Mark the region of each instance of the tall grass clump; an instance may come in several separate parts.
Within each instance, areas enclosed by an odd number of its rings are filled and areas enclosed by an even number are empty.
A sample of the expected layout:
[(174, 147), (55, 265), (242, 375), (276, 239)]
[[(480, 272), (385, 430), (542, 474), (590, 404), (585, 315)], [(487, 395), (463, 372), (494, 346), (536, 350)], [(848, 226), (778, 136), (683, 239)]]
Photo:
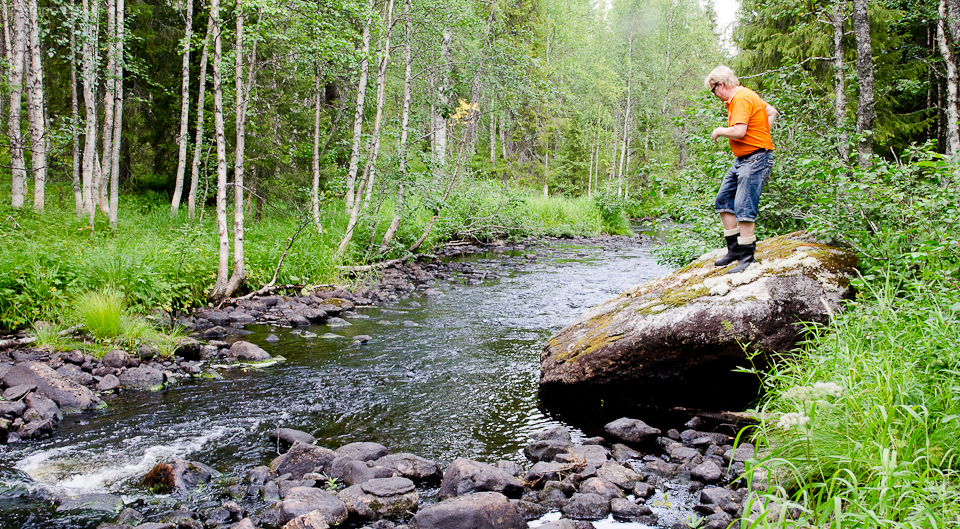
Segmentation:
[(525, 200), (531, 220), (536, 224), (539, 233), (552, 236), (572, 235), (589, 236), (597, 236), (604, 230), (604, 226), (600, 211), (592, 200), (585, 197), (571, 198), (556, 196), (545, 197), (541, 195), (530, 195)]
[(84, 329), (95, 338), (99, 340), (110, 340), (121, 335), (123, 329), (122, 320), (125, 308), (123, 294), (118, 291), (110, 289), (106, 289), (98, 291), (90, 291), (79, 295), (75, 302), (74, 312), (77, 322), (83, 325)]
[[(755, 433), (762, 456), (752, 462), (753, 470), (765, 470), (776, 486), (768, 495), (753, 498), (752, 507), (766, 506), (774, 522), (762, 517), (750, 527), (937, 527), (960, 524), (960, 350), (960, 299), (955, 290), (918, 283), (904, 286), (896, 275), (888, 274), (873, 283), (859, 282), (867, 292), (843, 314), (834, 318), (831, 331), (820, 333), (795, 354), (782, 360), (765, 379), (767, 394), (758, 410), (763, 421)], [(797, 505), (801, 514), (796, 519), (779, 517), (777, 509), (784, 505)]]

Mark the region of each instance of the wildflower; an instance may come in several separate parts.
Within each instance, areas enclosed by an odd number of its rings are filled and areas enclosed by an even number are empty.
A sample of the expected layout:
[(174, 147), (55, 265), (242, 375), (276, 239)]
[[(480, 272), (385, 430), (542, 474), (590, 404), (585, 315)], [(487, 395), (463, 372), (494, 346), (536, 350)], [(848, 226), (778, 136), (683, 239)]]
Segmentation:
[(838, 384), (831, 382), (818, 382), (813, 384), (813, 388), (823, 393), (828, 396), (840, 396), (842, 393), (842, 388)]
[(778, 422), (777, 426), (785, 430), (789, 430), (795, 426), (802, 426), (809, 422), (811, 418), (801, 413), (791, 412), (793, 413), (787, 413), (781, 416)]

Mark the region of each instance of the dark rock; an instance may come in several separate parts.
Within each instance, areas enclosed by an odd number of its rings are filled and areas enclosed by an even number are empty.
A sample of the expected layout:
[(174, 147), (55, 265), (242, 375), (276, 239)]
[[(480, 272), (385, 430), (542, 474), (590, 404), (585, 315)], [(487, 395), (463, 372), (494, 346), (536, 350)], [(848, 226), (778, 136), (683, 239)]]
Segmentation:
[(582, 483), (579, 490), (581, 494), (595, 494), (604, 498), (609, 501), (614, 498), (624, 498), (625, 494), (618, 486), (611, 482), (598, 477), (594, 477), (587, 480)]
[(280, 496), (286, 498), (286, 497), (290, 490), (299, 487), (315, 487), (316, 481), (307, 479), (293, 480), (279, 479), (277, 483), (279, 488)]
[(191, 337), (182, 337), (177, 340), (174, 354), (180, 357), (195, 360), (201, 358), (202, 345), (199, 341)]
[(674, 476), (678, 470), (678, 465), (658, 460), (655, 460), (646, 462), (643, 468), (643, 473), (668, 478)]
[(127, 389), (133, 389), (145, 391), (156, 391), (162, 388), (165, 380), (163, 372), (157, 369), (150, 367), (138, 367), (125, 370), (118, 378), (121, 385)]
[(310, 321), (312, 323), (319, 323), (323, 321), (327, 316), (326, 312), (322, 310), (314, 308), (307, 308), (300, 311), (300, 314)]
[(270, 468), (279, 475), (291, 473), (294, 478), (299, 479), (305, 474), (317, 470), (322, 471), (334, 458), (335, 454), (332, 450), (299, 442), (295, 442), (288, 451), (271, 462)]
[(655, 487), (649, 484), (645, 483), (637, 483), (633, 489), (633, 494), (637, 497), (646, 499), (652, 497), (656, 491)]
[(617, 443), (611, 447), (611, 455), (613, 459), (619, 462), (624, 462), (633, 459), (637, 459), (641, 456), (639, 452), (623, 444)]
[(546, 440), (563, 441), (568, 443), (572, 443), (572, 438), (569, 429), (563, 426), (556, 426), (536, 433), (533, 437), (534, 439), (542, 441)]
[(79, 384), (86, 385), (92, 381), (92, 376), (88, 373), (84, 371), (79, 367), (73, 364), (64, 364), (55, 370), (58, 374)]
[(29, 393), (23, 401), (29, 408), (36, 409), (42, 419), (49, 419), (55, 422), (62, 419), (62, 414), (56, 403), (52, 400), (36, 393)]
[(670, 439), (675, 440), (673, 441), (678, 441), (681, 439), (680, 434), (676, 429), (670, 429), (666, 432), (666, 436)]
[(710, 432), (704, 432), (692, 430), (686, 430), (680, 433), (682, 443), (691, 446), (698, 446), (721, 445), (728, 444), (730, 440), (729, 436), (720, 433)]
[(13, 418), (21, 416), (25, 412), (27, 405), (21, 401), (0, 401), (0, 416), (4, 417)]
[(124, 508), (116, 519), (116, 523), (121, 524), (135, 525), (143, 521), (145, 516), (133, 508)]
[(691, 478), (706, 483), (714, 483), (720, 480), (722, 476), (722, 470), (714, 461), (708, 460), (693, 468), (690, 474)]
[(343, 479), (346, 484), (351, 485), (359, 484), (373, 479), (382, 478), (390, 478), (395, 476), (395, 472), (391, 469), (379, 466), (371, 462), (354, 460), (346, 463), (343, 468)]
[(561, 510), (562, 514), (570, 518), (581, 520), (599, 520), (607, 517), (610, 513), (610, 500), (595, 494), (587, 494), (579, 493), (574, 495), (570, 500)]
[(722, 512), (710, 515), (706, 517), (706, 523), (703, 525), (704, 529), (727, 529), (734, 519), (728, 514)]
[(621, 418), (604, 426), (605, 432), (616, 439), (630, 443), (641, 443), (654, 440), (662, 434), (660, 430), (649, 426), (645, 423), (637, 419)]
[(218, 325), (203, 331), (202, 336), (204, 339), (211, 340), (218, 340), (226, 337), (227, 333), (226, 329), (219, 325)]
[(81, 351), (77, 350), (72, 351), (60, 353), (60, 357), (64, 362), (68, 362), (77, 365), (82, 365), (85, 361), (84, 355)]
[(280, 505), (277, 525), (281, 527), (298, 516), (304, 515), (313, 511), (319, 511), (328, 525), (336, 525), (346, 521), (348, 514), (346, 506), (337, 496), (329, 492), (318, 489), (306, 487), (297, 487), (290, 490)]
[(701, 490), (699, 499), (702, 504), (721, 506), (734, 500), (736, 496), (733, 492), (727, 489), (719, 487), (712, 487)]
[(535, 440), (526, 446), (524, 450), (525, 455), (531, 462), (547, 461), (551, 461), (559, 454), (565, 453), (569, 452), (573, 445), (570, 441), (554, 440)]
[(341, 318), (337, 317), (327, 317), (326, 323), (329, 327), (334, 328), (344, 327), (353, 325), (347, 321)]
[(439, 496), (441, 500), (476, 492), (486, 491), (499, 492), (511, 498), (519, 498), (523, 491), (523, 486), (516, 478), (490, 465), (462, 458), (456, 458), (447, 468), (443, 476)]
[(405, 519), (412, 515), (417, 509), (419, 504), (419, 496), (412, 481), (405, 478), (387, 478), (383, 479), (374, 479), (366, 482), (361, 485), (354, 485), (340, 492), (338, 496), (346, 505), (349, 512), (365, 520), (371, 520), (385, 517), (397, 519)]
[(110, 494), (85, 494), (74, 497), (62, 497), (57, 500), (57, 512), (84, 511), (95, 511), (111, 513), (119, 513), (123, 508), (123, 500), (118, 496)]
[(651, 515), (653, 513), (651, 508), (645, 505), (639, 505), (631, 501), (624, 499), (616, 498), (611, 500), (610, 508), (612, 513), (615, 518), (628, 521), (640, 521), (642, 517)]
[(96, 407), (100, 402), (91, 390), (77, 383), (58, 375), (54, 370), (44, 363), (36, 361), (26, 361), (16, 365), (7, 372), (2, 381), (8, 387), (20, 385), (33, 385), (37, 387), (37, 392), (53, 400), (65, 411), (87, 410)]
[(524, 520), (529, 521), (538, 519), (544, 516), (548, 511), (547, 507), (537, 503), (523, 500), (510, 500), (516, 511)]
[(368, 335), (357, 335), (353, 337), (353, 342), (365, 343), (369, 342), (372, 338)]
[[(32, 420), (18, 429), (17, 433), (21, 439), (35, 439), (50, 435), (54, 432), (54, 421), (51, 419), (45, 419), (39, 418), (35, 420)], [(31, 408), (28, 412), (33, 409)]]
[(338, 456), (347, 456), (360, 461), (370, 461), (378, 459), (387, 455), (390, 451), (385, 447), (377, 443), (367, 442), (356, 442), (342, 446), (335, 451)]
[(560, 464), (555, 462), (538, 462), (533, 465), (526, 475), (525, 482), (537, 484), (558, 479), (560, 468)]
[(10, 401), (15, 401), (21, 399), (28, 393), (37, 389), (36, 385), (27, 384), (10, 387), (3, 391), (2, 396), (3, 400)]
[(298, 327), (306, 327), (311, 324), (310, 320), (303, 315), (299, 313), (293, 313), (287, 315), (288, 322), (291, 326)]
[(273, 334), (269, 334), (264, 340), (269, 343), (275, 343), (280, 341), (279, 337)]
[(260, 490), (261, 499), (268, 504), (271, 503), (278, 502), (281, 498), (278, 485), (275, 481), (269, 481), (263, 485)]
[(642, 481), (642, 476), (633, 470), (615, 462), (609, 461), (600, 466), (597, 471), (597, 476), (623, 489), (628, 490), (632, 489), (636, 483)]
[(102, 379), (97, 385), (97, 390), (102, 392), (115, 390), (121, 387), (121, 383), (118, 377), (112, 374), (106, 374)]
[(792, 350), (807, 330), (797, 322), (828, 323), (832, 314), (842, 311), (841, 299), (851, 297), (850, 279), (856, 276), (856, 254), (813, 242), (799, 232), (768, 239), (757, 244), (758, 263), (744, 273), (728, 275), (726, 267), (714, 267), (713, 260), (725, 250), (710, 252), (677, 272), (650, 281), (583, 313), (580, 318), (550, 339), (541, 354), (541, 387), (546, 393), (569, 394), (579, 388), (628, 392), (633, 400), (656, 402), (669, 400), (672, 406), (708, 404), (717, 407), (756, 398), (756, 378), (737, 387), (738, 381), (747, 381), (748, 374), (724, 384), (717, 376), (735, 377), (731, 370), (756, 354), (785, 353)]
[(702, 456), (699, 450), (685, 446), (679, 443), (675, 443), (668, 449), (668, 453), (671, 459), (685, 463), (696, 461), (698, 465), (702, 460)]
[[(257, 529), (256, 526), (250, 518), (245, 518), (230, 527), (230, 529)], [(304, 527), (290, 529), (321, 529), (320, 527), (314, 528)]]
[(582, 445), (594, 445), (605, 446), (607, 445), (606, 441), (603, 437), (599, 436), (594, 437), (586, 438), (582, 440)]
[(297, 441), (307, 444), (313, 444), (315, 440), (313, 436), (305, 432), (288, 428), (278, 428), (271, 431), (269, 435), (270, 440), (274, 442), (279, 442), (280, 445), (285, 447), (293, 445)]
[(320, 511), (311, 511), (294, 518), (284, 525), (282, 529), (327, 529), (331, 526), (327, 525), (326, 519)]
[(511, 461), (502, 460), (495, 462), (494, 466), (510, 475), (515, 477), (519, 477), (523, 470), (518, 464)]
[(178, 459), (170, 463), (159, 463), (141, 480), (144, 486), (158, 492), (181, 491), (187, 491), (210, 482), (219, 473), (204, 464)]
[(376, 465), (391, 469), (399, 475), (415, 481), (421, 481), (438, 477), (440, 476), (440, 468), (438, 464), (434, 462), (410, 453), (397, 453), (383, 456), (375, 461)]
[(685, 423), (684, 426), (689, 429), (696, 430), (703, 425), (703, 421), (699, 416), (694, 416)]
[(741, 443), (735, 450), (731, 449), (724, 452), (723, 457), (724, 461), (728, 462), (732, 461), (737, 462), (745, 462), (754, 457), (755, 453), (755, 447), (749, 443)]
[(412, 518), (409, 525), (413, 529), (527, 529), (528, 525), (524, 519), (516, 510), (513, 505), (504, 495), (494, 492), (478, 492), (444, 500), (423, 509)]
[(540, 526), (540, 529), (595, 529), (595, 526), (591, 522), (582, 520), (573, 520), (562, 518), (556, 521), (547, 523)]
[(539, 504), (550, 510), (558, 510), (568, 503), (569, 499), (569, 496), (559, 489), (552, 487), (548, 487), (538, 492), (536, 499)]
[(571, 463), (575, 464), (584, 463), (597, 467), (601, 466), (608, 460), (609, 450), (603, 446), (597, 445), (581, 445), (572, 447), (569, 452), (560, 454), (555, 457), (555, 461), (563, 463)]
[(126, 351), (120, 350), (111, 350), (103, 356), (101, 360), (102, 364), (108, 367), (119, 368), (129, 367), (131, 364), (131, 356)]
[(257, 345), (245, 341), (239, 340), (231, 346), (227, 353), (227, 358), (233, 358), (240, 361), (263, 361), (271, 358), (271, 355)]

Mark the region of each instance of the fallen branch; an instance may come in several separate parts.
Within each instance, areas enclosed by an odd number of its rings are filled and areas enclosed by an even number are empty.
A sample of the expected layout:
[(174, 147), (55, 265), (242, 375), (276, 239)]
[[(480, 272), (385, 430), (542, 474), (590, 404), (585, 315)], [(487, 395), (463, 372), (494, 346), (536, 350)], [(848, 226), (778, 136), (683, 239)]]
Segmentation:
[(0, 350), (3, 350), (30, 344), (36, 342), (37, 338), (33, 336), (22, 338), (14, 338), (10, 339), (0, 340)]
[(237, 299), (249, 299), (255, 296), (259, 296), (269, 292), (271, 288), (275, 285), (281, 267), (285, 258), (295, 241), (306, 226), (311, 222), (311, 218), (308, 217), (304, 222), (302, 222), (295, 233), (286, 239), (286, 245), (284, 250), (279, 259), (271, 280), (260, 289)]
[(359, 272), (375, 270), (387, 268), (395, 264), (398, 264), (405, 261), (411, 257), (411, 256), (404, 257), (380, 262), (367, 265), (347, 266), (338, 265), (337, 269), (349, 272)]

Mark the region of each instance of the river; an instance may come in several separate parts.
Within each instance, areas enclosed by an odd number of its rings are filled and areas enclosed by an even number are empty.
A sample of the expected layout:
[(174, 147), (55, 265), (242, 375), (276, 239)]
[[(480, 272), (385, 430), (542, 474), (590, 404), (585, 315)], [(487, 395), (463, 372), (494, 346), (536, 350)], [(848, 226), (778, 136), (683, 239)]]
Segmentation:
[[(287, 360), (283, 363), (260, 369), (224, 369), (222, 379), (195, 379), (155, 393), (127, 392), (107, 399), (108, 407), (97, 412), (65, 417), (53, 438), (2, 447), (0, 459), (4, 482), (23, 484), (16, 471), (29, 475), (35, 487), (61, 494), (115, 492), (141, 510), (162, 509), (168, 498), (155, 496), (138, 485), (139, 478), (159, 462), (181, 457), (202, 462), (228, 475), (240, 477), (252, 467), (268, 463), (277, 453), (266, 436), (276, 427), (294, 428), (313, 434), (321, 445), (332, 448), (354, 441), (375, 441), (394, 451), (409, 451), (445, 465), (458, 456), (492, 463), (502, 458), (526, 464), (522, 451), (533, 433), (561, 423), (572, 429), (575, 439), (594, 434), (604, 418), (572, 419), (545, 407), (538, 399), (539, 353), (546, 339), (588, 308), (670, 270), (656, 263), (648, 245), (623, 237), (598, 240), (555, 240), (545, 245), (502, 253), (464, 255), (453, 259), (463, 271), (433, 285), (446, 295), (431, 298), (417, 293), (388, 305), (358, 309), (349, 327), (331, 328), (321, 325), (308, 329), (319, 337), (305, 338), (286, 329), (249, 325), (246, 339)], [(82, 515), (58, 516), (48, 504), (1, 496), (2, 527), (47, 528), (93, 528), (100, 522)], [(356, 334), (373, 337), (364, 345), (351, 340)], [(197, 506), (217, 501), (199, 496)], [(343, 338), (322, 338), (323, 333), (335, 333)], [(265, 341), (273, 333), (280, 342)]]

